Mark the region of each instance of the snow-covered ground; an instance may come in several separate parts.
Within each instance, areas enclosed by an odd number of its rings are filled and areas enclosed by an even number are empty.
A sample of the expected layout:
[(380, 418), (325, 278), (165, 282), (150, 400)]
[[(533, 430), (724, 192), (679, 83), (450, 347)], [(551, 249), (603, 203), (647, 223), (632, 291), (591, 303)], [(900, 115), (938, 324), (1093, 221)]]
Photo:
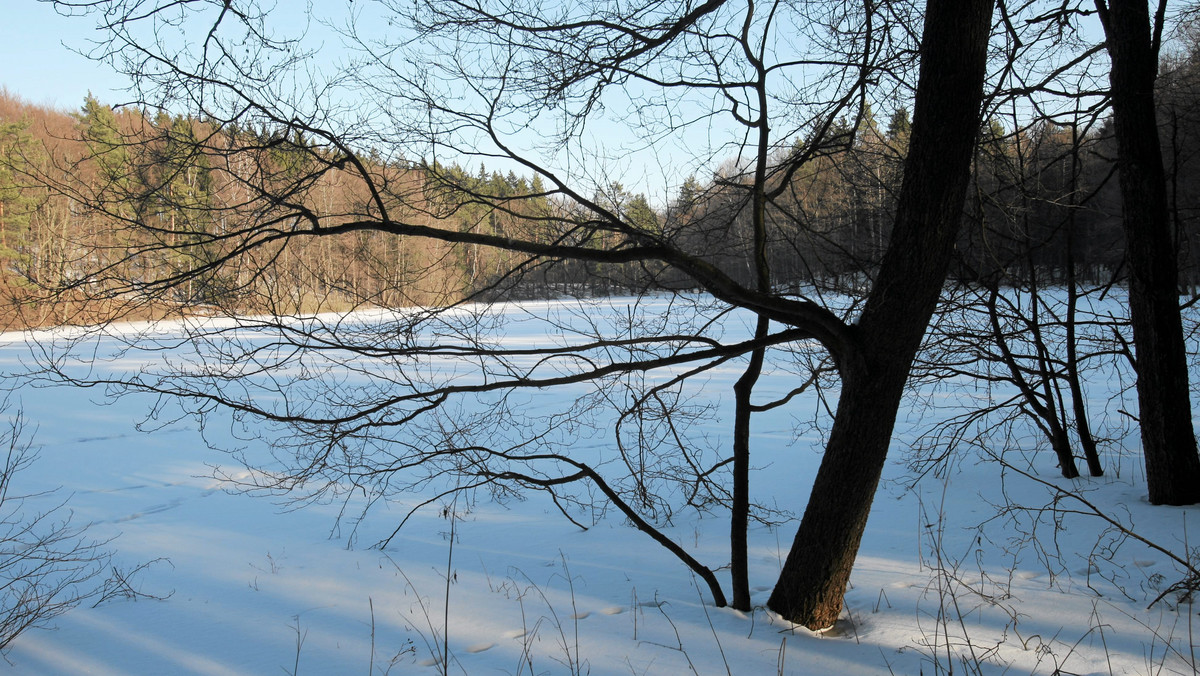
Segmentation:
[[(377, 508), (361, 525), (353, 548), (337, 518), (340, 505), (317, 504), (290, 511), (270, 500), (231, 492), (213, 476), (213, 464), (237, 469), (228, 457), (207, 447), (194, 424), (178, 423), (148, 434), (135, 430), (153, 401), (141, 395), (108, 402), (100, 390), (22, 385), (11, 398), (34, 425), (38, 462), (17, 477), (16, 490), (28, 494), (58, 488), (58, 493), (30, 500), (29, 508), (48, 508), (67, 498), (76, 523), (92, 523), (91, 536), (111, 539), (120, 571), (159, 559), (134, 578), (137, 590), (155, 597), (79, 607), (56, 620), (54, 631), (28, 631), (12, 645), (7, 672), (15, 674), (439, 674), (442, 653), (448, 654), (450, 674), (859, 674), (978, 673), (1195, 674), (1196, 609), (1176, 598), (1146, 606), (1184, 572), (1165, 555), (1119, 533), (1032, 478), (968, 455), (910, 487), (904, 453), (930, 417), (924, 399), (902, 414), (895, 447), (855, 567), (842, 622), (824, 634), (793, 627), (763, 608), (795, 532), (795, 524), (752, 528), (750, 559), (754, 613), (712, 607), (707, 590), (679, 561), (613, 513), (585, 532), (570, 524), (545, 498), (452, 505), (455, 521), (437, 507), (421, 511), (384, 552), (368, 546), (392, 530), (405, 505)], [(1195, 510), (1148, 506), (1138, 457), (1106, 449), (1106, 477), (1063, 481), (1050, 452), (1009, 453), (1020, 470), (1081, 493), (1141, 535), (1179, 554), (1200, 540)], [(801, 400), (754, 419), (755, 498), (800, 514), (820, 458), (820, 444), (797, 431), (816, 403)], [(665, 531), (709, 566), (728, 561), (726, 520), (680, 512)], [(717, 443), (727, 438), (738, 363), (709, 373), (702, 392), (718, 407), (701, 432)], [(0, 335), (0, 371), (15, 374), (29, 358), (26, 335)], [(502, 339), (537, 343), (560, 329), (521, 320)], [(787, 392), (796, 377), (780, 367), (766, 374), (761, 391)], [(1106, 403), (1117, 386), (1091, 382), (1091, 398)], [(137, 367), (131, 356), (117, 368)]]

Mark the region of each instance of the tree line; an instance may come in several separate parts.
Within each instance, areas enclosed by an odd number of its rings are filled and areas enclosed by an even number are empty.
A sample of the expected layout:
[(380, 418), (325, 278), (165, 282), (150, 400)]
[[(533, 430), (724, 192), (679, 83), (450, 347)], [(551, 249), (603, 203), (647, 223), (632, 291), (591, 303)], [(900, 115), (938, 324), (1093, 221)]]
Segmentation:
[[(6, 90), (0, 97), (0, 140), (5, 162), (0, 169), (0, 249), (5, 287), (23, 314), (6, 310), (6, 326), (64, 322), (64, 308), (40, 299), (30, 286), (52, 286), (71, 276), (75, 256), (94, 257), (117, 240), (129, 245), (126, 219), (155, 224), (155, 236), (141, 245), (170, 243), (173, 233), (208, 233), (204, 248), (190, 247), (187, 256), (221, 256), (221, 232), (234, 219), (258, 216), (235, 209), (244, 192), (285, 189), (349, 216), (365, 197), (336, 170), (290, 186), (288, 175), (302, 176), (307, 155), (325, 150), (281, 129), (219, 128), (194, 117), (105, 105), (89, 94), (80, 109), (71, 114), (30, 104)], [(961, 282), (1017, 285), (1036, 278), (1055, 285), (1072, 279), (1098, 285), (1125, 280), (1112, 117), (1083, 110), (1068, 120), (1028, 120), (996, 110), (984, 123), (972, 162), (971, 185), (950, 279)], [(201, 307), (224, 295), (223, 303), (252, 313), (281, 291), (296, 311), (345, 308), (363, 304), (391, 307), (482, 300), (614, 295), (689, 287), (690, 279), (665, 265), (591, 265), (565, 260), (505, 279), (517, 262), (514, 255), (481, 245), (447, 249), (416, 237), (401, 241), (367, 232), (283, 250), (277, 278), (247, 281), (248, 269), (193, 281), (175, 292), (175, 311)], [(873, 277), (889, 240), (912, 125), (906, 101), (893, 101), (886, 126), (880, 124), (870, 104), (835, 120), (817, 152), (810, 152), (766, 207), (772, 283), (786, 287), (816, 284), (843, 291)], [(571, 207), (546, 190), (541, 177), (400, 158), (390, 161), (368, 151), (362, 161), (400, 190), (396, 198), (431, 221), (462, 231), (540, 239), (548, 244), (564, 233), (549, 226)], [(595, 198), (641, 227), (665, 234), (682, 249), (713, 264), (741, 284), (753, 278), (752, 229), (746, 203), (753, 177), (734, 164), (706, 177), (689, 176), (673, 197), (660, 206), (612, 181), (598, 189)], [(1193, 31), (1182, 31), (1178, 46), (1163, 58), (1156, 99), (1161, 141), (1167, 162), (1171, 222), (1182, 290), (1193, 291), (1200, 282), (1196, 130), (1200, 55)], [(122, 205), (115, 216), (91, 207), (75, 183), (103, 187), (106, 202)], [(223, 157), (233, 147), (263, 153), (270, 163), (236, 166)], [(769, 160), (783, 166), (807, 146), (799, 137)], [(163, 246), (156, 265), (187, 269)], [(241, 168), (260, 173), (256, 176), (236, 176)]]

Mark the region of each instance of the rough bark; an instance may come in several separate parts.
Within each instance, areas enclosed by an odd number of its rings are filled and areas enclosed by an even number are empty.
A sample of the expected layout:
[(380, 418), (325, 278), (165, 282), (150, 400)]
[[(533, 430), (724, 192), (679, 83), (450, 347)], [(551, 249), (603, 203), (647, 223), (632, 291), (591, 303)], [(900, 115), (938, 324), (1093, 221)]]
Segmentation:
[(1194, 504), (1200, 502), (1200, 463), (1192, 423), (1186, 356), (1179, 308), (1178, 273), (1168, 214), (1165, 175), (1155, 115), (1154, 86), (1157, 70), (1157, 54), (1146, 0), (1097, 0), (1107, 39), (1112, 64), (1110, 81), (1128, 267), (1130, 308), (1136, 357), (1139, 416), (1150, 503), (1155, 504)]
[(960, 221), (969, 173), (970, 161), (978, 131), (993, 0), (928, 0), (911, 139), (892, 240), (855, 331), (853, 345), (841, 362), (842, 392), (828, 443), (806, 510), (768, 607), (790, 620), (818, 630), (835, 623), (886, 457), (904, 384), (942, 288)]

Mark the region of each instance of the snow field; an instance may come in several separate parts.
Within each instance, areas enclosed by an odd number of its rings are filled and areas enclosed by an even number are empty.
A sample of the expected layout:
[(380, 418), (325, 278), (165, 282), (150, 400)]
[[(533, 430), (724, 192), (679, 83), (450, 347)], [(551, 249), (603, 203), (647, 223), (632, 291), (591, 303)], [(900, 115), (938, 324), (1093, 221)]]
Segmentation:
[[(844, 674), (988, 673), (1166, 674), (1194, 672), (1195, 608), (1172, 597), (1147, 609), (1149, 602), (1184, 574), (1169, 558), (1113, 531), (1047, 486), (968, 454), (911, 488), (904, 455), (929, 413), (902, 412), (896, 443), (855, 567), (842, 622), (821, 635), (792, 627), (762, 608), (795, 532), (795, 523), (752, 527), (750, 560), (754, 613), (713, 608), (707, 591), (683, 565), (612, 512), (585, 532), (574, 527), (542, 496), (507, 501), (465, 500), (420, 512), (384, 552), (368, 547), (388, 534), (418, 495), (380, 504), (360, 523), (338, 518), (341, 504), (317, 504), (295, 509), (277, 501), (239, 494), (213, 476), (213, 465), (240, 472), (227, 455), (209, 449), (189, 419), (144, 434), (135, 430), (153, 401), (145, 395), (108, 402), (100, 390), (22, 385), (12, 397), (38, 427), (33, 441), (41, 457), (17, 482), (25, 493), (59, 489), (41, 504), (69, 498), (69, 507), (95, 538), (114, 538), (115, 564), (126, 569), (161, 558), (136, 577), (138, 590), (164, 599), (121, 600), (69, 612), (52, 631), (32, 631), (19, 638), (8, 655), (12, 674), (434, 674), (448, 649), (450, 674)], [(1076, 490), (1148, 538), (1179, 554), (1198, 541), (1193, 510), (1148, 506), (1137, 456), (1106, 449), (1107, 476), (1067, 482), (1058, 477), (1052, 453), (1030, 446), (1001, 450), (1014, 466), (1052, 484)], [(812, 418), (815, 401), (801, 400), (754, 419), (753, 497), (800, 515), (820, 458), (819, 438), (801, 423)], [(709, 566), (727, 562), (727, 522), (718, 515), (679, 512), (665, 531)], [(701, 392), (717, 407), (696, 432), (718, 445), (728, 436), (733, 383), (741, 371), (736, 363), (709, 373)], [(514, 306), (502, 340), (535, 344), (557, 331), (531, 318), (544, 307)], [(0, 336), (0, 371), (18, 373), (29, 356), (23, 335)], [(757, 398), (788, 391), (793, 376), (780, 363), (765, 376)], [(1091, 397), (1098, 402), (1116, 396), (1115, 385), (1092, 382)], [(105, 369), (135, 368), (154, 356), (130, 354)], [(527, 406), (554, 406), (557, 398), (541, 392), (529, 396)], [(589, 439), (581, 452), (604, 453), (603, 439)], [(1032, 510), (1002, 510), (1003, 498)], [(204, 434), (221, 437), (221, 425), (209, 425)]]

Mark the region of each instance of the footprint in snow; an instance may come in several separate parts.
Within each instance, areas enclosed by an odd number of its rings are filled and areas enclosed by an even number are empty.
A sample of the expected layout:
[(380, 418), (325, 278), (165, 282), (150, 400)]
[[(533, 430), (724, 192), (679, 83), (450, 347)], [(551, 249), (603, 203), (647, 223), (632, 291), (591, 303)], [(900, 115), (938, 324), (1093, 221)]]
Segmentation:
[(148, 507), (141, 511), (114, 520), (114, 523), (121, 523), (134, 520), (150, 514), (155, 514), (179, 507), (182, 503), (182, 499), (175, 499), (168, 503)]
[(621, 606), (611, 606), (603, 609), (600, 612), (606, 615), (615, 615), (623, 613), (625, 609)]
[(120, 439), (128, 437), (130, 435), (114, 435), (110, 436), (84, 437), (75, 439), (71, 443), (79, 444)]
[(570, 619), (577, 620), (585, 619), (590, 616), (590, 612), (586, 611), (582, 611), (574, 614), (570, 616)]
[(1146, 568), (1154, 566), (1157, 562), (1154, 560), (1135, 560), (1134, 565), (1140, 568)]
[(523, 629), (513, 629), (515, 630), (510, 630), (503, 633), (503, 636), (507, 638), (516, 639), (524, 637), (527, 633), (527, 631)]
[(474, 654), (483, 652), (497, 645), (493, 642), (487, 642), (485, 643), (479, 643), (471, 645), (466, 648), (466, 652)]
[[(180, 507), (185, 502), (186, 498), (175, 498), (166, 503), (149, 506), (140, 511), (118, 518), (112, 520), (113, 523), (121, 523), (134, 520), (149, 515), (163, 512)], [(200, 494), (200, 497), (206, 497), (215, 491), (205, 491)]]
[(126, 486), (112, 488), (96, 489), (92, 489), (81, 491), (78, 493), (87, 494), (105, 494), (114, 493), (131, 490), (145, 489), (149, 486), (145, 484), (138, 485)]

